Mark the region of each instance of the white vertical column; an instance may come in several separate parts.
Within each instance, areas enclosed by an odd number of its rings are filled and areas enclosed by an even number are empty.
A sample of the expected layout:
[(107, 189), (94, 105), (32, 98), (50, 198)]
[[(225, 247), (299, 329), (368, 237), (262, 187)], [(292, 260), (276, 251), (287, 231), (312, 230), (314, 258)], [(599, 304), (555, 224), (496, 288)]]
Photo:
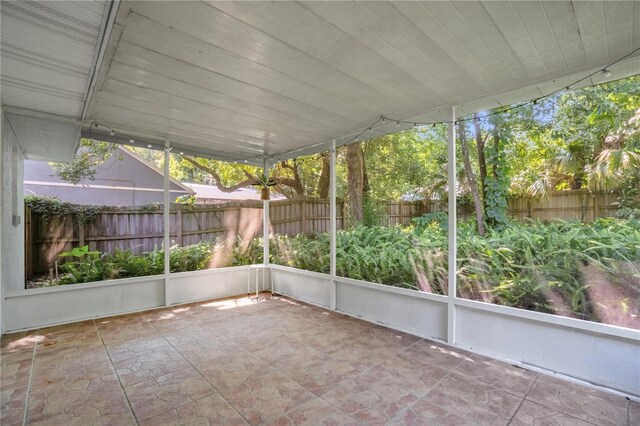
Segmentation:
[(164, 161), (164, 212), (163, 216), (164, 222), (164, 271), (165, 287), (164, 285), (165, 293), (165, 306), (169, 305), (168, 291), (170, 276), (170, 252), (169, 250), (171, 245), (170, 236), (170, 154), (171, 149), (169, 140), (165, 140)]
[[(4, 206), (0, 205), (0, 335), (5, 334), (5, 298), (4, 294), (5, 292), (4, 288), (7, 283), (3, 280), (2, 265), (2, 248), (4, 235), (1, 233), (6, 219), (3, 214), (5, 210)], [(0, 108), (0, 180), (4, 181), (4, 165), (5, 161), (4, 154), (5, 146), (8, 146), (5, 136), (4, 120), (4, 111)], [(0, 194), (0, 199), (3, 198), (3, 194)]]
[(337, 212), (336, 189), (336, 144), (334, 139), (331, 144), (330, 155), (330, 274), (331, 278), (330, 295), (330, 309), (336, 309), (337, 305), (337, 294), (336, 271), (336, 245), (337, 223)]
[(456, 218), (456, 151), (455, 124), (456, 117), (455, 112), (455, 107), (452, 107), (448, 127), (448, 232), (448, 315), (447, 342), (450, 344), (456, 344), (456, 308), (454, 304), (454, 300), (456, 296), (457, 288), (456, 274), (457, 268), (457, 244), (456, 233), (457, 229)]
[[(263, 200), (263, 264), (264, 268), (267, 268), (269, 264), (269, 257), (270, 249), (269, 245), (270, 241), (270, 200)], [(268, 181), (269, 175), (269, 171), (270, 165), (265, 157), (263, 161), (263, 172)], [(264, 269), (263, 270), (263, 281), (262, 286), (264, 290), (265, 285), (264, 278), (265, 280)]]

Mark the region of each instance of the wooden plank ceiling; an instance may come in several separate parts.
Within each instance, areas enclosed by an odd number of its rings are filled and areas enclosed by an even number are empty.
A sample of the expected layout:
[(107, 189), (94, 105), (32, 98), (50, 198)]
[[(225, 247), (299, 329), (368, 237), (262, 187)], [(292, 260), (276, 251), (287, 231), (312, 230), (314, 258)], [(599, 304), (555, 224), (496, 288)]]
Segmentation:
[[(278, 159), (325, 149), (333, 137), (341, 144), (382, 115), (412, 121), (441, 119), (450, 106), (458, 106), (461, 114), (537, 97), (567, 84), (593, 70), (597, 70), (640, 47), (640, 1), (401, 2), (122, 2), (84, 123), (85, 132), (106, 135), (112, 131), (123, 140), (161, 145), (168, 138), (177, 149), (220, 159), (259, 163), (264, 156)], [(612, 67), (613, 79), (640, 72), (637, 54)], [(605, 79), (600, 73), (582, 84), (594, 84)], [(375, 134), (397, 129), (381, 128)]]

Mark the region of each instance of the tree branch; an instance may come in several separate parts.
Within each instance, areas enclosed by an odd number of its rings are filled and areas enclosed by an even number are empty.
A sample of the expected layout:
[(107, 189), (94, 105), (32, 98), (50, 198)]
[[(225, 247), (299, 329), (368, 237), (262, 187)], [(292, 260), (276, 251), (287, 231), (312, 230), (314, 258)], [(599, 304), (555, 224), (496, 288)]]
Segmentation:
[(221, 191), (227, 193), (231, 193), (241, 188), (250, 186), (258, 182), (258, 178), (251, 175), (245, 168), (243, 170), (248, 179), (230, 186), (225, 186), (221, 183), (221, 179), (219, 175), (215, 170), (200, 163), (196, 161), (192, 158), (188, 156), (182, 156), (186, 161), (193, 165), (197, 168), (209, 174), (214, 178), (215, 182), (215, 186)]

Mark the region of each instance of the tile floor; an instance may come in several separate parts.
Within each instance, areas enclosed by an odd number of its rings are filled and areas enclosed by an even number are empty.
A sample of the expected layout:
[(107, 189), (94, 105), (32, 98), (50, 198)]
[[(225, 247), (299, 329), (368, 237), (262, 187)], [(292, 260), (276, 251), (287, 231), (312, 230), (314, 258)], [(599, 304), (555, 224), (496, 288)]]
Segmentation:
[(461, 351), (454, 351), (446, 346), (284, 298), (266, 296), (258, 303), (242, 298), (206, 302), (43, 329), (26, 333), (7, 335), (2, 337), (1, 384), (2, 425), (170, 425), (174, 424), (277, 425), (321, 424), (326, 425), (435, 425), (439, 424), (528, 425), (640, 425), (640, 403)]

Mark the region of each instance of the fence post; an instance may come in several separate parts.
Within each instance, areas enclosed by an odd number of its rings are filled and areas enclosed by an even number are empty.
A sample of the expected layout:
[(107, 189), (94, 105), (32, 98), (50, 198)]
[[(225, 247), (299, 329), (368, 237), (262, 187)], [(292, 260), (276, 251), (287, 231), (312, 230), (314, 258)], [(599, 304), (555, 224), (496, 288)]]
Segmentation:
[(34, 236), (32, 230), (32, 214), (31, 209), (27, 206), (25, 206), (25, 275), (27, 279), (31, 278), (33, 274), (33, 258), (32, 254), (33, 250), (33, 244)]
[(593, 220), (595, 221), (600, 215), (600, 199), (602, 198), (601, 193), (596, 193), (593, 198), (594, 200), (594, 216)]
[(85, 244), (85, 232), (84, 223), (79, 223), (78, 226), (78, 245), (79, 247), (83, 247)]
[(180, 206), (177, 206), (176, 219), (176, 224), (177, 232), (176, 241), (179, 246), (183, 246), (182, 231), (182, 211)]
[(303, 199), (301, 203), (301, 232), (302, 234), (306, 233), (306, 200)]
[(400, 226), (404, 226), (403, 215), (403, 203), (405, 203), (401, 200), (399, 204), (399, 224)]

